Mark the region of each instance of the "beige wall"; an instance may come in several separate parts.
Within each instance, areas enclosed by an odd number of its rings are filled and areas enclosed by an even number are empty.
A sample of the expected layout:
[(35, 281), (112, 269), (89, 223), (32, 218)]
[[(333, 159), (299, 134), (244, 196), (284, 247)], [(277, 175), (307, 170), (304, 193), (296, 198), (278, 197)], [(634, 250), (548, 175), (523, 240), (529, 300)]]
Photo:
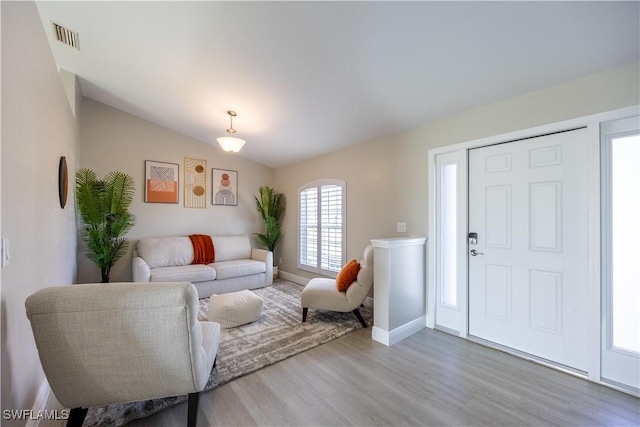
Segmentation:
[(24, 302), (27, 296), (44, 287), (74, 283), (76, 268), (76, 230), (73, 195), (71, 191), (66, 208), (61, 210), (58, 198), (58, 164), (61, 156), (66, 156), (70, 174), (75, 172), (79, 149), (78, 129), (54, 61), (35, 5), (31, 2), (1, 2), (2, 58), (2, 131), (1, 187), (2, 203), (2, 237), (10, 239), (11, 260), (9, 265), (1, 270), (2, 368), (2, 409), (31, 409), (44, 376), (40, 364), (29, 323), (25, 314)]
[[(218, 235), (249, 234), (263, 231), (263, 223), (256, 210), (253, 196), (261, 185), (273, 185), (274, 170), (245, 159), (241, 155), (226, 153), (216, 146), (208, 145), (137, 117), (87, 98), (83, 98), (80, 120), (80, 130), (82, 145), (80, 166), (94, 169), (100, 178), (110, 171), (117, 170), (130, 174), (135, 180), (137, 190), (130, 210), (136, 217), (136, 224), (128, 235), (132, 242), (142, 237), (185, 235), (196, 233)], [(145, 159), (179, 164), (180, 184), (183, 185), (184, 157), (207, 159), (207, 203), (205, 209), (184, 208), (183, 203), (183, 188), (179, 190), (179, 204), (144, 203), (144, 181)], [(239, 201), (238, 206), (211, 206), (211, 168), (228, 169), (238, 171), (238, 185)], [(99, 270), (85, 255), (82, 244), (78, 257), (78, 282), (100, 281)], [(111, 273), (111, 282), (131, 280), (131, 256), (127, 255), (116, 263)]]
[[(275, 175), (275, 188), (287, 196), (289, 209), (284, 222), (281, 255), (283, 259), (280, 270), (306, 277), (314, 276), (296, 268), (297, 237), (297, 189), (308, 182), (324, 178), (340, 179), (347, 181), (347, 259), (360, 258), (364, 247), (373, 238), (404, 236), (427, 237), (427, 154), (429, 149), (468, 141), (634, 105), (640, 104), (640, 70), (638, 62), (574, 80), (560, 85), (502, 101), (445, 118), (418, 128), (278, 169)], [(407, 222), (407, 232), (401, 234), (396, 232), (396, 222)]]

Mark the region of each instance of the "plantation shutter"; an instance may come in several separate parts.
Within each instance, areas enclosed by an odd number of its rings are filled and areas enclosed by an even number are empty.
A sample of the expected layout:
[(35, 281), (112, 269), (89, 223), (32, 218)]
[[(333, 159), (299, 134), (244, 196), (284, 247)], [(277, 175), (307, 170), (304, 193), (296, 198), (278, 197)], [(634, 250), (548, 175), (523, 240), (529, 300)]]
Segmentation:
[(329, 185), (321, 187), (321, 252), (321, 269), (331, 271), (340, 272), (342, 264), (342, 188), (335, 185)]
[(303, 188), (299, 193), (300, 204), (299, 221), (299, 268), (317, 272), (339, 272), (344, 264), (344, 234), (345, 190), (344, 182), (338, 180), (338, 183), (317, 183)]
[(300, 264), (312, 267), (317, 267), (318, 251), (318, 187), (312, 187), (301, 192), (300, 197)]

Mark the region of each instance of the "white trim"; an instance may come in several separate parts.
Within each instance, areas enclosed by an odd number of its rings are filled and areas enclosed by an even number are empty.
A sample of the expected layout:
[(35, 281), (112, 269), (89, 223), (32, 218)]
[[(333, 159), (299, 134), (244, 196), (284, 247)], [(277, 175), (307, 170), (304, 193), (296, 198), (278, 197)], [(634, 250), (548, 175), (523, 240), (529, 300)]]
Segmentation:
[(588, 311), (588, 335), (587, 376), (590, 381), (599, 382), (601, 367), (601, 324), (600, 320), (601, 306), (601, 202), (600, 194), (601, 192), (600, 171), (600, 123), (594, 122), (587, 125), (587, 162), (588, 180), (587, 184), (588, 198), (588, 231), (589, 235), (588, 242), (588, 267), (589, 271), (587, 297)]
[[(51, 393), (51, 389), (45, 377), (43, 380), (40, 386), (33, 405), (32, 409), (32, 413), (36, 414), (44, 411), (48, 408), (46, 407)], [(40, 419), (36, 418), (29, 418), (26, 423), (26, 427), (38, 427), (40, 423)]]
[(515, 349), (497, 344), (491, 341), (485, 340), (481, 338), (469, 335), (469, 341), (512, 355), (547, 367), (555, 369), (560, 371), (580, 378), (587, 379), (587, 377), (583, 371), (575, 369), (559, 364), (553, 362)]
[(466, 338), (468, 335), (468, 258), (467, 254), (468, 246), (468, 208), (468, 150), (460, 150), (465, 152), (461, 154), (459, 172), (458, 177), (459, 181), (458, 210), (458, 219), (459, 223), (458, 228), (459, 249), (458, 276), (462, 284), (458, 294), (459, 298), (459, 308), (462, 315), (462, 320), (460, 323), (460, 337)]
[(331, 276), (335, 278), (340, 271), (339, 269), (335, 271), (322, 269), (321, 261), (323, 244), (322, 241), (322, 205), (321, 201), (322, 195), (322, 188), (326, 186), (336, 186), (341, 188), (342, 222), (340, 226), (342, 234), (341, 243), (341, 259), (340, 266), (344, 265), (346, 261), (347, 235), (347, 181), (336, 179), (319, 179), (308, 183), (298, 188), (297, 193), (297, 201), (300, 206), (301, 193), (308, 189), (317, 188), (317, 260), (316, 258), (317, 266), (309, 266), (300, 262), (301, 255), (301, 246), (300, 242), (301, 238), (301, 210), (299, 205), (297, 215), (297, 258), (296, 263), (299, 270), (307, 271), (312, 273)]
[[(640, 124), (640, 115), (613, 120), (600, 124), (600, 150), (599, 148), (601, 173), (600, 180), (601, 187), (599, 193), (601, 204), (599, 212), (601, 221), (600, 236), (601, 241), (600, 252), (600, 270), (602, 284), (599, 295), (600, 299), (601, 315), (599, 319), (600, 345), (598, 354), (600, 358), (598, 377), (600, 383), (640, 398), (640, 389), (623, 382), (619, 382), (622, 378), (603, 378), (603, 371), (611, 371), (612, 366), (618, 367), (626, 365), (628, 369), (634, 369), (629, 378), (637, 377), (638, 355), (613, 346), (612, 337), (612, 316), (613, 312), (612, 301), (612, 245), (613, 241), (612, 226), (612, 202), (611, 198), (612, 182), (612, 141), (618, 137), (637, 135)], [(628, 356), (636, 360), (628, 360)]]
[(417, 332), (425, 328), (426, 318), (424, 315), (416, 319), (396, 328), (391, 331), (387, 331), (375, 326), (372, 329), (372, 339), (385, 345), (391, 346)]
[(425, 244), (426, 240), (427, 239), (423, 237), (419, 238), (411, 238), (400, 237), (396, 238), (374, 239), (370, 240), (374, 248), (396, 248), (410, 246), (421, 246)]
[(623, 384), (618, 383), (614, 381), (604, 379), (598, 383), (602, 385), (633, 396), (640, 398), (640, 393), (638, 390)]
[(280, 270), (279, 273), (279, 277), (285, 280), (287, 280), (305, 286), (311, 279), (300, 276), (287, 272)]
[[(444, 327), (448, 330), (456, 330), (456, 335), (466, 336), (467, 327), (464, 323), (467, 318), (462, 316), (461, 311), (466, 311), (466, 305), (467, 297), (464, 291), (467, 274), (467, 220), (466, 180), (467, 168), (466, 150), (461, 149), (448, 153), (442, 153), (435, 155), (430, 160), (430, 169), (433, 173), (433, 182), (431, 198), (429, 202), (430, 214), (434, 219), (433, 228), (430, 233), (432, 244), (427, 255), (433, 255), (434, 268), (428, 268), (428, 274), (433, 274), (432, 278), (434, 285), (433, 296), (427, 292), (427, 326), (431, 328), (431, 319), (433, 319), (433, 328)], [(439, 229), (441, 221), (437, 216), (441, 215), (442, 203), (441, 174), (443, 165), (456, 165), (456, 239), (456, 291), (457, 297), (455, 306), (449, 306), (441, 302), (442, 270), (442, 257), (438, 256), (443, 244), (443, 235)], [(440, 312), (442, 315), (436, 323)]]
[(460, 149), (469, 149), (518, 140), (582, 127), (585, 127), (590, 124), (636, 116), (640, 114), (640, 105), (636, 105), (615, 110), (577, 118), (521, 130), (488, 137), (461, 143), (454, 144), (429, 150), (434, 155), (456, 151)]
[[(436, 236), (436, 156), (461, 150), (466, 153), (462, 157), (465, 166), (461, 163), (459, 179), (464, 186), (459, 188), (467, 216), (463, 219), (459, 218), (460, 228), (465, 230), (461, 237), (465, 240), (463, 247), (466, 255), (467, 244), (468, 208), (466, 204), (468, 189), (468, 150), (475, 148), (544, 135), (579, 128), (587, 128), (589, 175), (589, 275), (588, 279), (589, 329), (589, 346), (588, 379), (595, 382), (600, 382), (600, 367), (601, 359), (600, 348), (602, 336), (600, 324), (601, 312), (600, 205), (600, 142), (599, 127), (601, 123), (640, 115), (640, 104), (619, 109), (493, 136), (428, 150), (428, 236)], [(434, 328), (436, 324), (436, 278), (435, 274), (436, 260), (436, 239), (427, 239), (427, 315), (425, 321), (427, 327)], [(465, 264), (465, 275), (460, 279), (464, 282), (460, 302), (464, 320), (460, 336), (468, 339), (468, 272)]]
[(428, 239), (426, 247), (427, 253), (427, 263), (426, 276), (427, 282), (425, 327), (435, 329), (436, 293), (436, 273), (435, 269), (436, 263), (436, 239), (432, 238), (436, 235), (436, 211), (437, 183), (436, 150), (428, 150), (428, 191), (427, 195), (428, 207), (427, 217), (428, 225), (428, 236), (432, 237)]

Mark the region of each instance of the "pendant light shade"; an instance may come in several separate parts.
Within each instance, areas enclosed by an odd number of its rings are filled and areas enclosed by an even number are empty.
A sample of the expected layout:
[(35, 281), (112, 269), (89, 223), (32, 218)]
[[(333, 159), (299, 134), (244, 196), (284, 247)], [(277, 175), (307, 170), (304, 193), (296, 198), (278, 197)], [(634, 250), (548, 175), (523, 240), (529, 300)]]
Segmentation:
[(237, 115), (234, 111), (227, 111), (227, 113), (230, 117), (230, 128), (226, 130), (230, 136), (221, 137), (217, 138), (217, 141), (223, 150), (229, 152), (239, 152), (245, 143), (245, 140), (238, 138), (232, 136), (237, 132), (233, 127), (232, 119)]
[(224, 151), (231, 152), (239, 152), (245, 143), (246, 141), (242, 139), (233, 137), (218, 137), (217, 141)]

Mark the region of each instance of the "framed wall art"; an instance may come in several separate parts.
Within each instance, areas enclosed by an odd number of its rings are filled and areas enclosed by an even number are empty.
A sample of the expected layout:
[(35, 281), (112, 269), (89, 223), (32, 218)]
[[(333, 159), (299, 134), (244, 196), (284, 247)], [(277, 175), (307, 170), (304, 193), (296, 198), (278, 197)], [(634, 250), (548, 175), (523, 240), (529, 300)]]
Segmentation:
[(172, 203), (177, 204), (179, 195), (178, 185), (179, 175), (179, 164), (145, 160), (145, 202), (150, 203)]
[(238, 171), (227, 170), (212, 168), (212, 205), (218, 205), (237, 206), (238, 202)]
[(185, 167), (184, 198), (184, 206), (188, 208), (206, 208), (206, 160), (184, 157)]

